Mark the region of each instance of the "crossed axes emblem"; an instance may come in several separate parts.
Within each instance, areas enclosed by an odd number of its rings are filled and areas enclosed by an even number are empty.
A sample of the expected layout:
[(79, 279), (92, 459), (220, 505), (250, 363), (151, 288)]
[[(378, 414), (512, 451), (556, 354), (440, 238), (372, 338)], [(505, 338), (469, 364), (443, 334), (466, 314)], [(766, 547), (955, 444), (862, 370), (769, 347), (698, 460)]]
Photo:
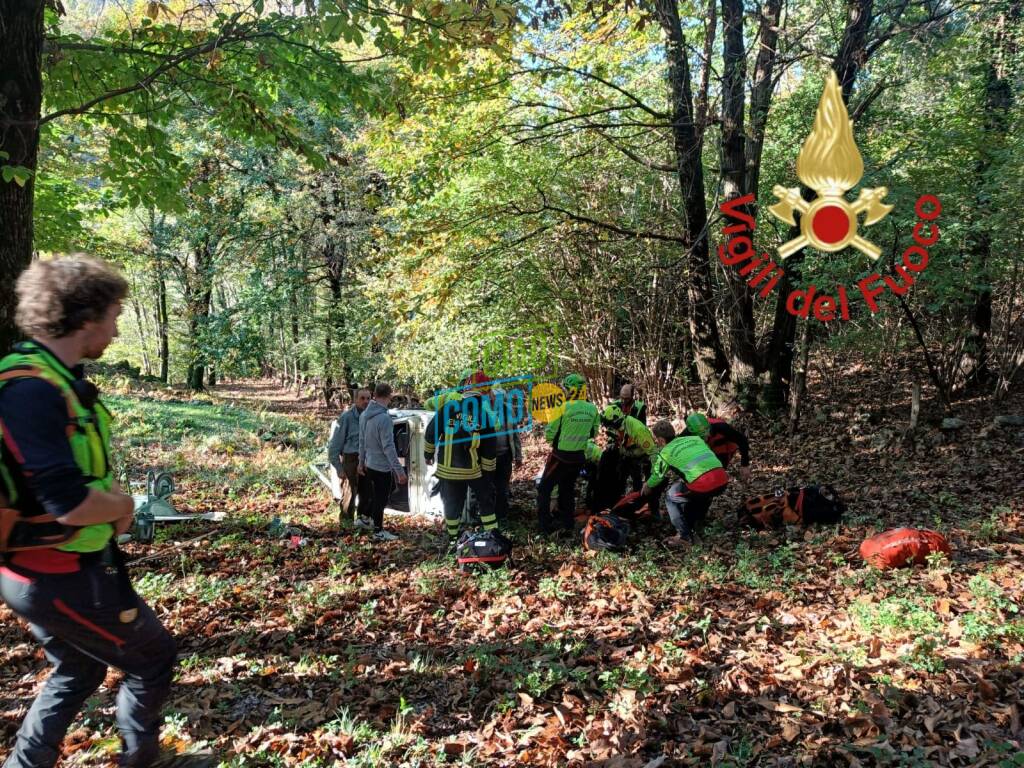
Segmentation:
[(862, 189), (858, 198), (852, 205), (844, 198), (845, 193), (856, 185), (863, 174), (863, 162), (853, 138), (852, 125), (834, 72), (830, 72), (816, 114), (812, 130), (801, 148), (796, 165), (797, 175), (803, 183), (818, 194), (812, 201), (803, 200), (798, 187), (788, 188), (776, 184), (772, 191), (779, 200), (768, 209), (779, 220), (795, 226), (794, 210), (799, 212), (801, 234), (780, 246), (777, 253), (784, 260), (807, 245), (826, 252), (836, 252), (851, 245), (875, 261), (881, 256), (880, 248), (857, 233), (859, 214), (865, 213), (865, 227), (882, 220), (894, 207), (883, 202), (888, 188)]

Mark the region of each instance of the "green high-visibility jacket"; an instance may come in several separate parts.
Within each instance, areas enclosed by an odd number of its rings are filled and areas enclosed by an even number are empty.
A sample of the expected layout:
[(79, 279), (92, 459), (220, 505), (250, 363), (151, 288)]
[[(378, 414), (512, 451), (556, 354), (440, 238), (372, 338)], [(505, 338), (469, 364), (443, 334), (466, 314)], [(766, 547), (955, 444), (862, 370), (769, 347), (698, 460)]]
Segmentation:
[(438, 411), (449, 401), (461, 401), (463, 396), (460, 392), (454, 391), (445, 391), (428, 398), (423, 404), (424, 410), (433, 411)]
[(653, 434), (647, 426), (637, 419), (631, 416), (626, 416), (622, 428), (615, 433), (615, 441), (619, 444), (624, 455), (631, 458), (640, 458), (646, 456), (652, 459), (658, 454), (658, 446)]
[[(642, 423), (646, 425), (647, 419), (647, 411), (645, 403), (640, 400), (634, 400), (630, 409), (626, 415), (634, 417)], [(610, 404), (613, 405), (617, 405), (622, 408), (622, 399), (613, 399)]]
[(586, 462), (599, 463), (602, 454), (602, 450), (593, 439), (588, 440), (584, 448), (584, 454)]
[(587, 441), (596, 436), (600, 427), (600, 419), (597, 406), (585, 400), (572, 400), (567, 403), (561, 415), (548, 424), (545, 433), (545, 437), (555, 451), (570, 459), (577, 458), (581, 463), (584, 459), (583, 454)]
[[(98, 399), (93, 408), (85, 408), (73, 389), (74, 376), (61, 361), (35, 343), (26, 342), (17, 346), (14, 352), (0, 360), (0, 387), (17, 379), (30, 377), (43, 379), (59, 389), (67, 407), (68, 426), (66, 432), (76, 463), (86, 478), (88, 487), (109, 492), (113, 485), (113, 472), (110, 462), (110, 413)], [(75, 528), (56, 522), (32, 524), (33, 532), (43, 537), (50, 537), (62, 532), (66, 534), (66, 542), (55, 547), (60, 550), (72, 552), (95, 552), (104, 548), (114, 532), (113, 524), (103, 523)], [(9, 503), (15, 509), (28, 511), (29, 506), (24, 499), (18, 500), (14, 482), (4, 467), (3, 488)]]
[(651, 475), (647, 482), (648, 487), (658, 488), (670, 473), (678, 474), (689, 484), (705, 473), (717, 468), (722, 468), (722, 464), (703, 440), (695, 436), (685, 436), (676, 438), (665, 446), (654, 459)]

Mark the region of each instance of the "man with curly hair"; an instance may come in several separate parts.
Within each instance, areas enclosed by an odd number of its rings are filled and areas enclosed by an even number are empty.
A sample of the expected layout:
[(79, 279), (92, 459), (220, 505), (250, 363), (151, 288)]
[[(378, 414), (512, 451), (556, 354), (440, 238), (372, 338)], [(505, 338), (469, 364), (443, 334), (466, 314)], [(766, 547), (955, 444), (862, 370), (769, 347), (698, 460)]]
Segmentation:
[(5, 768), (44, 768), (55, 765), (64, 735), (86, 700), (103, 684), (109, 666), (124, 673), (117, 699), (117, 721), (122, 741), (121, 766), (150, 766), (158, 758), (160, 711), (170, 689), (177, 644), (149, 607), (134, 593), (114, 538), (132, 525), (134, 500), (118, 487), (110, 461), (110, 416), (93, 384), (84, 378), (82, 360), (99, 358), (117, 334), (117, 319), (128, 287), (124, 279), (107, 265), (85, 257), (34, 262), (17, 280), (17, 325), (29, 339), (0, 361), (0, 547), (4, 557), (0, 573), (0, 595), (13, 612), (29, 623), (53, 669), (23, 721)]

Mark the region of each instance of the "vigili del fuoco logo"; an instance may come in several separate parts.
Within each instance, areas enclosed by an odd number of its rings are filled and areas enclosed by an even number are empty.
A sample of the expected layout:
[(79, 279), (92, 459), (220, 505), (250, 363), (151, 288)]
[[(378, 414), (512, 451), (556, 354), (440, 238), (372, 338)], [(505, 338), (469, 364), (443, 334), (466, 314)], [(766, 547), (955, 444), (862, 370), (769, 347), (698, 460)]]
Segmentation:
[[(858, 184), (863, 174), (863, 161), (853, 137), (853, 128), (834, 72), (829, 73), (812, 128), (797, 157), (796, 173), (802, 183), (817, 194), (813, 200), (804, 200), (798, 187), (774, 186), (773, 192), (779, 201), (767, 209), (778, 219), (794, 227), (799, 223), (800, 234), (777, 248), (780, 262), (807, 246), (829, 254), (854, 248), (874, 263), (880, 258), (881, 249), (860, 231), (862, 213), (864, 228), (883, 220), (894, 208), (884, 202), (888, 188), (862, 189), (853, 204), (846, 199), (846, 193)], [(814, 285), (792, 291), (786, 299), (786, 309), (795, 316), (820, 320), (850, 319), (850, 301), (858, 292), (872, 314), (878, 311), (877, 297), (888, 289), (898, 296), (904, 296), (929, 263), (928, 247), (938, 241), (940, 231), (934, 221), (941, 212), (941, 204), (934, 195), (922, 195), (915, 204), (916, 222), (913, 231), (914, 243), (902, 253), (902, 263), (894, 266), (895, 275), (869, 274), (848, 291), (845, 285), (836, 286), (836, 296), (822, 292)], [(744, 208), (756, 202), (753, 193), (722, 203), (720, 211), (733, 222), (722, 231), (730, 240), (718, 249), (720, 261), (728, 267), (738, 267), (738, 272), (764, 299), (772, 292), (785, 272), (766, 253), (756, 257), (752, 237), (756, 223)]]

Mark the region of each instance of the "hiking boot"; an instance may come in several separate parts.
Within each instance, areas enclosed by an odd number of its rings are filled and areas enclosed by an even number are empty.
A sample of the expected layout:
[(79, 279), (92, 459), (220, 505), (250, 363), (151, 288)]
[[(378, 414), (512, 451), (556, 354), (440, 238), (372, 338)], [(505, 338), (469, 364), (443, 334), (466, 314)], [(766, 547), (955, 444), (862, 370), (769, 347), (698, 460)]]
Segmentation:
[(373, 524), (371, 520), (365, 517), (357, 517), (353, 524), (356, 529), (367, 530), (373, 530)]
[(395, 541), (399, 539), (397, 535), (385, 530), (380, 530), (373, 534), (373, 540), (379, 542), (388, 542)]
[(671, 548), (683, 551), (689, 551), (693, 546), (693, 542), (691, 539), (685, 538), (679, 535), (675, 535), (664, 540), (665, 545)]

